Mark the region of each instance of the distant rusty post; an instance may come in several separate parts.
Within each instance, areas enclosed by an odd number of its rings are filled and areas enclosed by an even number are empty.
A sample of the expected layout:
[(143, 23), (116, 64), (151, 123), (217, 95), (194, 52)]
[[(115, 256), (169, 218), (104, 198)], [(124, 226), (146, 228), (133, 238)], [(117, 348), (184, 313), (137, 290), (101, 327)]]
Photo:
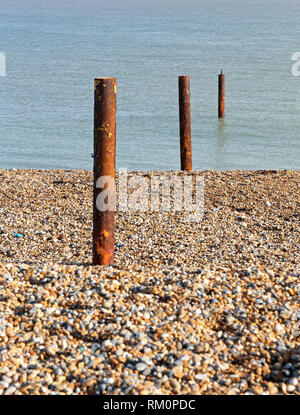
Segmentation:
[(224, 118), (225, 116), (225, 76), (221, 70), (221, 74), (219, 74), (218, 91), (218, 114), (219, 118)]
[(181, 166), (181, 170), (192, 171), (192, 159), (191, 136), (191, 126), (190, 103), (190, 76), (178, 76), (179, 96), (179, 112), (180, 134), (180, 146)]
[[(115, 214), (114, 210), (108, 208), (108, 210), (99, 209), (100, 193), (105, 191), (106, 196), (105, 201), (114, 200), (115, 196), (115, 186), (116, 128), (116, 78), (96, 78), (94, 81), (94, 182), (93, 205), (93, 265), (107, 265), (113, 263), (114, 259), (114, 232)], [(107, 182), (103, 189), (104, 184), (101, 180)]]

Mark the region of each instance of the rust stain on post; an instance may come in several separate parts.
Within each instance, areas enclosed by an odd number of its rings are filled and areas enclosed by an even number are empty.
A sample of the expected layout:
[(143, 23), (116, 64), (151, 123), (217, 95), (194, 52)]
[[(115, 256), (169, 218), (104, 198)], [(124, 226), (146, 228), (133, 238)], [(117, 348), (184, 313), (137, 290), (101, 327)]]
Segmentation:
[[(93, 204), (93, 265), (107, 265), (113, 263), (114, 259), (114, 238), (115, 216), (114, 210), (100, 211), (97, 207), (96, 202), (98, 196), (103, 189), (95, 187), (99, 177), (109, 176), (115, 181), (116, 135), (116, 78), (96, 78), (94, 81), (94, 181)], [(115, 198), (114, 189), (107, 187), (111, 197)]]
[(225, 116), (225, 75), (224, 75), (221, 70), (221, 74), (219, 74), (218, 91), (218, 114), (219, 118), (224, 118)]
[(180, 146), (181, 166), (181, 170), (192, 171), (192, 159), (191, 136), (191, 126), (190, 103), (190, 76), (178, 76), (179, 96), (179, 113), (180, 135)]

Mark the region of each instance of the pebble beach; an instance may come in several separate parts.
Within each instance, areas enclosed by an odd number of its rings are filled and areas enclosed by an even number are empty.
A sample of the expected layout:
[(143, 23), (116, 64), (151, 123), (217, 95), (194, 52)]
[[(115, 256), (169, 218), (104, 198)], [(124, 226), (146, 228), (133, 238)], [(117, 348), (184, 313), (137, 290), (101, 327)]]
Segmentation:
[[(204, 177), (204, 215), (199, 223), (188, 222), (182, 212), (116, 212), (115, 263), (108, 267), (92, 266), (92, 200), (93, 176), (91, 171), (35, 170), (0, 170), (1, 189), (0, 200), (0, 394), (67, 395), (95, 394), (182, 395), (300, 394), (300, 171), (272, 170), (250, 171), (200, 171), (190, 174)], [(136, 172), (147, 179), (162, 172)], [(180, 171), (169, 175), (183, 175)]]

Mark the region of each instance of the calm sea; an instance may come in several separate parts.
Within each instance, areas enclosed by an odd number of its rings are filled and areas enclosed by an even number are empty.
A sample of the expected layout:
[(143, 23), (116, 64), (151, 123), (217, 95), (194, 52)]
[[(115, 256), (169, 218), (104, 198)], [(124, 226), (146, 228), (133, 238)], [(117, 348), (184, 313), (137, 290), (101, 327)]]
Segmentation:
[[(93, 142), (93, 78), (101, 76), (117, 76), (117, 165), (122, 168), (148, 170), (179, 169), (178, 94), (177, 75), (191, 75), (191, 92), (193, 169), (300, 169), (300, 77), (292, 76), (292, 55), (300, 49), (300, 2), (288, 0), (236, 0), (128, 1), (77, 0), (45, 1), (43, 5), (34, 0), (0, 0), (0, 51), (6, 55), (6, 77), (0, 77), (0, 168), (91, 169)], [(220, 122), (217, 117), (217, 76), (221, 69), (226, 73), (226, 121)]]

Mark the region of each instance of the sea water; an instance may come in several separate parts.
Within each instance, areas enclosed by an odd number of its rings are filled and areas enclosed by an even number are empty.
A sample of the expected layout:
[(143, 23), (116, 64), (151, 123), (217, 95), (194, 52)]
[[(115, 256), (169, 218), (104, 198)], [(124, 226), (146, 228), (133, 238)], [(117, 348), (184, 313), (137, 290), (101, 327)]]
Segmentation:
[[(171, 170), (179, 167), (178, 75), (190, 75), (191, 86), (192, 148), (194, 169), (300, 169), (300, 78), (291, 70), (297, 62), (291, 60), (294, 53), (300, 51), (300, 2), (289, 0), (183, 0), (140, 1), (50, 0), (42, 3), (34, 0), (0, 0), (0, 53), (5, 55), (6, 76), (0, 76), (0, 168), (91, 169), (93, 146), (93, 81), (95, 77), (108, 76), (117, 77), (117, 167), (138, 170)], [(217, 112), (218, 75), (222, 69), (226, 76), (226, 120), (218, 120)]]

